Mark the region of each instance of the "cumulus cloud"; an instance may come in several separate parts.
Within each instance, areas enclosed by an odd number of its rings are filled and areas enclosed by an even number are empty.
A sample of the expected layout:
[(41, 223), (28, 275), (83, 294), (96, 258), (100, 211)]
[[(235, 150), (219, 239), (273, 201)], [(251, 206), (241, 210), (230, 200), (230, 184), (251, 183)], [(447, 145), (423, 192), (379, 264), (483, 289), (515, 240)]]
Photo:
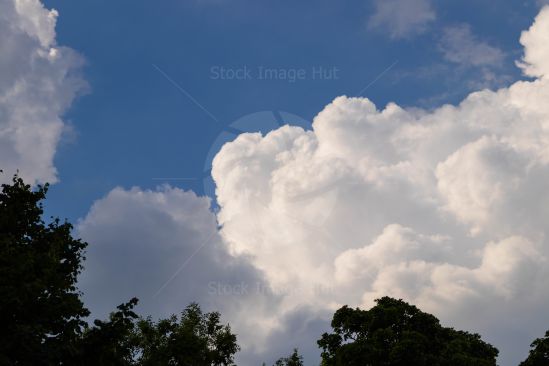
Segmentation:
[(387, 32), (390, 37), (394, 39), (410, 38), (424, 32), (427, 28), (428, 24), (436, 19), (436, 14), (430, 0), (376, 0), (374, 4), (375, 8), (374, 13), (370, 18), (368, 24), (371, 29), (379, 29)]
[(164, 186), (154, 190), (142, 190), (136, 187), (128, 190), (116, 187), (103, 198), (95, 202), (86, 217), (79, 221), (77, 227), (78, 235), (90, 243), (87, 252), (86, 269), (80, 281), (86, 297), (98, 316), (108, 314), (116, 304), (134, 296), (142, 299), (141, 308), (157, 315), (165, 315), (182, 304), (202, 299), (214, 306), (216, 301), (224, 299), (218, 295), (239, 295), (237, 286), (242, 282), (249, 284), (256, 282), (262, 283), (260, 274), (244, 259), (231, 256), (220, 239), (215, 215), (211, 212), (209, 199), (177, 188)]
[[(278, 310), (282, 315), (300, 307), (334, 309), (343, 304), (370, 306), (374, 298), (385, 295), (402, 297), (437, 315), (452, 326), (479, 331), (502, 350), (502, 364), (514, 364), (525, 355), (529, 341), (542, 332), (549, 320), (543, 309), (549, 305), (549, 292), (542, 282), (548, 275), (549, 242), (548, 210), (549, 147), (548, 62), (549, 8), (545, 8), (520, 39), (525, 48), (521, 68), (535, 80), (518, 82), (496, 91), (485, 90), (471, 94), (457, 106), (446, 105), (434, 110), (404, 109), (393, 103), (380, 110), (366, 98), (338, 97), (315, 117), (311, 132), (298, 127), (285, 126), (266, 134), (244, 134), (224, 146), (214, 159), (212, 173), (217, 186), (220, 232), (233, 255), (246, 255), (272, 285), (301, 290), (280, 300)], [(496, 61), (501, 56), (495, 49), (475, 59), (475, 55), (490, 46), (481, 44), (480, 51), (473, 46), (467, 62), (480, 65)], [(466, 30), (457, 40), (472, 39)]]
[(17, 171), (29, 182), (55, 182), (57, 178), (53, 160), (57, 146), (65, 128), (62, 116), (78, 93), (85, 89), (87, 83), (79, 76), (78, 71), (82, 64), (82, 58), (71, 49), (57, 45), (56, 40), (55, 27), (58, 14), (55, 10), (47, 10), (39, 0), (5, 0), (0, 2), (0, 43), (2, 50), (0, 57), (0, 149), (0, 168), (6, 172), (1, 179), (5, 179)]

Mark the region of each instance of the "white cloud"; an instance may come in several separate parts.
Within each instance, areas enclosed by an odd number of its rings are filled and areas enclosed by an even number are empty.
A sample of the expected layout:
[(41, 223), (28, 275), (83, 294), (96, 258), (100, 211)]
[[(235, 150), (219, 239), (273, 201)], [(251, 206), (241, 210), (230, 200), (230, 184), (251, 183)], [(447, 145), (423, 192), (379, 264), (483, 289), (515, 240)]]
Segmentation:
[[(542, 332), (549, 322), (545, 309), (549, 304), (549, 292), (542, 280), (548, 276), (549, 228), (545, 219), (549, 214), (549, 107), (548, 58), (543, 56), (549, 43), (543, 41), (549, 34), (549, 9), (544, 9), (530, 30), (523, 34), (525, 73), (538, 78), (532, 81), (520, 81), (497, 91), (486, 90), (473, 93), (457, 106), (446, 105), (434, 110), (403, 109), (392, 103), (380, 111), (369, 99), (338, 97), (315, 117), (312, 132), (287, 125), (266, 135), (244, 134), (222, 148), (214, 160), (212, 173), (217, 185), (221, 234), (233, 254), (246, 254), (254, 265), (263, 271), (268, 281), (276, 286), (309, 289), (323, 287), (331, 291), (304, 291), (283, 298), (277, 310), (282, 314), (299, 307), (333, 309), (342, 304), (370, 306), (374, 298), (387, 294), (402, 297), (437, 315), (452, 326), (479, 331), (500, 348), (503, 364), (514, 364), (525, 355), (529, 341)], [(470, 61), (473, 65), (496, 61), (497, 52), (491, 56)]]
[(444, 28), (439, 45), (445, 59), (454, 63), (465, 66), (496, 66), (501, 65), (505, 56), (504, 51), (478, 39), (473, 33), (470, 26), (467, 23)]
[(528, 31), (524, 31), (521, 36), (520, 41), (525, 48), (525, 54), (522, 62), (519, 64), (526, 75), (533, 77), (547, 77), (549, 74), (549, 6), (545, 6), (536, 18), (534, 23)]
[(388, 33), (390, 37), (395, 39), (410, 38), (424, 32), (427, 28), (428, 24), (436, 19), (436, 14), (430, 0), (376, 0), (374, 4), (375, 8), (375, 12), (370, 18), (368, 24), (370, 28), (376, 28)]
[[(164, 185), (153, 191), (134, 188), (127, 190), (116, 188), (94, 204), (85, 218), (79, 221), (77, 227), (78, 235), (90, 243), (87, 251), (86, 270), (79, 281), (86, 298), (98, 317), (106, 315), (118, 304), (129, 298), (136, 296), (141, 299), (141, 309), (159, 315), (177, 311), (191, 301), (204, 300), (211, 306), (218, 305), (220, 292), (237, 292), (237, 285), (243, 282), (250, 284), (263, 281), (257, 271), (249, 265), (246, 259), (230, 256), (219, 236), (215, 215), (210, 210), (210, 200), (205, 197), (198, 197), (193, 193)], [(232, 293), (225, 295), (242, 295)], [(235, 287), (229, 290), (228, 285)]]
[(55, 27), (58, 14), (55, 10), (47, 10), (39, 0), (12, 0), (0, 2), (0, 43), (2, 50), (0, 57), (0, 152), (0, 168), (5, 171), (1, 179), (6, 181), (18, 168), (22, 177), (31, 182), (55, 182), (57, 178), (53, 160), (57, 146), (65, 127), (62, 117), (76, 95), (86, 87), (85, 81), (77, 74), (82, 64), (82, 58), (71, 49), (57, 45), (55, 38)]
[[(433, 261), (427, 258), (412, 259), (402, 258), (395, 263), (386, 265), (379, 273), (371, 285), (371, 289), (363, 295), (364, 306), (369, 307), (374, 304), (374, 299), (387, 295), (404, 298), (412, 298), (421, 303), (426, 308), (448, 317), (448, 311), (455, 311), (469, 302), (491, 301), (495, 298), (505, 301), (513, 301), (517, 295), (528, 295), (530, 289), (542, 288), (543, 276), (547, 274), (543, 266), (547, 265), (547, 260), (535, 244), (522, 237), (509, 237), (498, 243), (491, 242), (487, 243), (481, 255), (480, 265), (471, 267)], [(364, 266), (374, 265), (375, 257), (362, 258), (360, 264)], [(378, 245), (375, 241), (372, 245)]]
[(446, 203), (445, 208), (454, 213), (459, 220), (472, 225), (472, 232), (480, 231), (492, 217), (497, 216), (497, 212), (501, 209), (500, 204), (510, 197), (508, 196), (520, 189), (520, 183), (527, 174), (527, 168), (530, 160), (505, 143), (490, 137), (485, 136), (463, 146), (438, 165), (436, 171), (439, 192), (445, 197)]
[(335, 259), (335, 278), (338, 283), (346, 284), (357, 281), (364, 282), (370, 282), (375, 279), (377, 274), (390, 266), (406, 261), (423, 260), (435, 263), (446, 263), (450, 258), (451, 248), (448, 244), (448, 238), (440, 236), (427, 236), (415, 233), (412, 229), (395, 224), (391, 224), (384, 228), (382, 233), (373, 243), (362, 248), (346, 250)]

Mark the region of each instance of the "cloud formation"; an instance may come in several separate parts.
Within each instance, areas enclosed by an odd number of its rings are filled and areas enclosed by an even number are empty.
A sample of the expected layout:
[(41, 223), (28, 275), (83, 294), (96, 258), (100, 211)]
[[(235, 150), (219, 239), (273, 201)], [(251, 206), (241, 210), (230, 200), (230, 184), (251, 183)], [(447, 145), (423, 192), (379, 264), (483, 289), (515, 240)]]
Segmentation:
[(134, 296), (141, 299), (140, 310), (157, 315), (167, 315), (194, 301), (203, 300), (209, 307), (222, 307), (225, 299), (222, 295), (244, 297), (237, 286), (242, 283), (258, 285), (263, 283), (260, 274), (243, 258), (237, 258), (228, 254), (224, 244), (220, 239), (215, 216), (210, 210), (210, 200), (205, 197), (198, 197), (194, 193), (163, 185), (155, 190), (128, 189), (115, 188), (103, 198), (95, 202), (86, 217), (79, 221), (77, 228), (78, 235), (91, 244), (87, 250), (86, 268), (80, 281), (80, 286), (84, 291), (86, 303), (90, 304), (96, 316), (105, 316), (118, 304)]
[[(525, 356), (530, 340), (546, 331), (549, 293), (544, 280), (549, 274), (548, 210), (549, 146), (549, 58), (544, 57), (549, 51), (549, 8), (544, 8), (530, 29), (520, 37), (526, 51), (520, 65), (531, 81), (520, 81), (496, 91), (485, 90), (471, 94), (457, 106), (445, 105), (434, 110), (404, 109), (393, 103), (380, 110), (367, 98), (338, 97), (315, 117), (312, 131), (286, 125), (267, 134), (247, 133), (224, 145), (213, 161), (212, 171), (220, 211), (212, 214), (208, 199), (168, 186), (152, 191), (117, 188), (96, 203), (78, 226), (78, 234), (91, 243), (82, 284), (92, 308), (104, 313), (135, 294), (143, 299), (142, 312), (160, 315), (177, 311), (189, 301), (199, 301), (208, 308), (218, 308), (236, 329), (244, 349), (239, 358), (246, 364), (258, 364), (290, 352), (293, 346), (300, 346), (314, 363), (316, 356), (314, 342), (328, 323), (331, 312), (342, 305), (370, 307), (375, 298), (385, 295), (401, 297), (440, 317), (446, 325), (476, 331), (501, 349), (501, 365), (512, 365)], [(158, 290), (173, 277), (156, 297)]]
[(411, 38), (424, 32), (429, 24), (436, 19), (436, 13), (430, 0), (376, 0), (374, 3), (375, 10), (368, 23), (369, 28), (382, 30), (387, 33), (392, 39), (402, 39)]
[[(315, 117), (312, 132), (287, 125), (267, 134), (245, 134), (224, 146), (214, 160), (212, 173), (217, 186), (221, 234), (234, 255), (247, 255), (254, 265), (263, 272), (270, 283), (280, 287), (298, 287), (300, 291), (284, 298), (279, 309), (283, 313), (299, 306), (334, 308), (345, 303), (370, 307), (376, 297), (387, 295), (402, 297), (437, 315), (454, 326), (479, 331), (501, 348), (503, 364), (511, 364), (524, 356), (530, 339), (541, 333), (549, 320), (543, 309), (549, 305), (549, 291), (542, 285), (548, 275), (549, 227), (544, 219), (548, 217), (549, 139), (549, 56), (549, 10), (546, 6), (520, 40), (526, 49), (520, 65), (531, 81), (520, 81), (496, 91), (485, 90), (471, 94), (458, 106), (446, 105), (434, 110), (404, 109), (393, 103), (380, 110), (367, 98), (338, 97)], [(471, 50), (488, 48), (462, 31)], [(489, 60), (474, 57), (474, 51), (468, 62), (483, 64)], [(489, 58), (492, 62), (500, 56), (495, 50)], [(332, 291), (312, 291), (316, 288), (328, 288)], [(516, 316), (521, 320), (505, 321)]]
[(62, 120), (62, 116), (78, 93), (85, 89), (87, 83), (77, 74), (83, 62), (81, 57), (71, 49), (57, 45), (56, 40), (55, 27), (58, 14), (55, 10), (47, 10), (39, 0), (2, 0), (0, 4), (0, 43), (2, 50), (0, 57), (0, 149), (0, 168), (6, 172), (0, 179), (5, 180), (18, 170), (28, 182), (56, 182), (57, 176), (53, 161), (57, 146), (66, 126)]

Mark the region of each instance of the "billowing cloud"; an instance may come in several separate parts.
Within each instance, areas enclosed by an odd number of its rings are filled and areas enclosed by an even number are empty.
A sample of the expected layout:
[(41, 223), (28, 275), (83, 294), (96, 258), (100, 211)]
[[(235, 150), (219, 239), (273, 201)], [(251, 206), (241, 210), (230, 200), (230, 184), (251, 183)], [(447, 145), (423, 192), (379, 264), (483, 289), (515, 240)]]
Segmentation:
[(374, 3), (375, 8), (374, 13), (370, 18), (368, 24), (370, 28), (379, 29), (387, 33), (393, 39), (410, 38), (424, 32), (429, 24), (436, 19), (436, 14), (430, 0), (376, 0)]
[(2, 0), (0, 4), (0, 45), (2, 49), (0, 56), (0, 132), (0, 166), (7, 174), (2, 175), (2, 180), (19, 170), (21, 175), (29, 182), (55, 182), (57, 178), (53, 160), (57, 146), (66, 126), (61, 118), (76, 95), (86, 87), (85, 81), (77, 74), (82, 64), (82, 58), (71, 49), (57, 45), (56, 40), (55, 27), (58, 14), (55, 10), (47, 10), (39, 0)]
[[(246, 255), (274, 287), (300, 289), (280, 301), (278, 310), (282, 315), (300, 307), (333, 309), (342, 304), (370, 306), (374, 298), (385, 295), (402, 297), (437, 315), (452, 326), (479, 331), (501, 349), (502, 364), (514, 364), (525, 355), (530, 340), (543, 332), (549, 322), (545, 309), (549, 304), (549, 291), (543, 283), (549, 274), (549, 226), (546, 219), (549, 215), (549, 105), (549, 56), (549, 8), (544, 8), (531, 28), (520, 37), (526, 51), (520, 65), (532, 81), (520, 81), (496, 91), (485, 90), (471, 94), (457, 106), (446, 105), (434, 110), (404, 109), (393, 103), (380, 110), (366, 98), (338, 97), (315, 117), (311, 132), (298, 127), (285, 126), (266, 134), (244, 134), (224, 146), (214, 160), (212, 173), (217, 186), (221, 234), (233, 255)], [(495, 51), (488, 61), (482, 58), (468, 61), (479, 64), (496, 61), (500, 55)]]
[(98, 317), (106, 315), (118, 304), (134, 296), (141, 299), (141, 310), (159, 315), (165, 315), (192, 301), (203, 300), (212, 306), (225, 295), (243, 295), (238, 290), (249, 291), (236, 286), (242, 283), (258, 285), (262, 283), (261, 276), (245, 259), (231, 256), (220, 239), (215, 215), (211, 212), (209, 199), (177, 188), (164, 186), (152, 191), (135, 188), (128, 190), (116, 187), (103, 198), (95, 202), (88, 214), (77, 225), (78, 235), (91, 244), (88, 248), (85, 269), (80, 282), (86, 298)]

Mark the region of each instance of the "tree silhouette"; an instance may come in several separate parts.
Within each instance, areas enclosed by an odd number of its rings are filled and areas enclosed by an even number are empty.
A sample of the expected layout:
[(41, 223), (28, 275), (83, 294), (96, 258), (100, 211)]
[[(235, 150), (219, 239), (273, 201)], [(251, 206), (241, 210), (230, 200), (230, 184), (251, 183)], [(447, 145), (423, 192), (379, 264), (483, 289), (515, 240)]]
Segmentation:
[(84, 306), (76, 287), (77, 276), (82, 269), (81, 264), (86, 243), (71, 237), (71, 223), (54, 219), (48, 225), (42, 221), (43, 208), (41, 202), (45, 197), (49, 185), (39, 186), (35, 191), (20, 178), (15, 176), (11, 185), (3, 183), (0, 195), (0, 364), (30, 364), (34, 365), (57, 364), (75, 352), (75, 342), (80, 337), (84, 323), (82, 318), (90, 314)]
[(521, 363), (520, 366), (544, 366), (549, 365), (549, 329), (543, 338), (539, 338), (533, 341), (531, 345), (531, 349), (528, 356), (526, 360)]
[(135, 322), (138, 317), (133, 311), (134, 306), (137, 304), (138, 300), (134, 298), (127, 303), (119, 305), (116, 312), (111, 313), (108, 321), (94, 320), (94, 327), (87, 327), (78, 343), (77, 352), (67, 364), (86, 366), (102, 365), (117, 366), (122, 366), (137, 365), (138, 359), (139, 349), (136, 345), (136, 340), (133, 339), (132, 334), (135, 327)]
[(294, 349), (292, 354), (291, 355), (287, 357), (281, 358), (277, 360), (274, 366), (303, 366), (303, 357), (299, 355), (298, 350)]
[(442, 327), (437, 318), (403, 301), (387, 297), (376, 300), (376, 306), (369, 310), (353, 309), (345, 306), (336, 311), (331, 324), (334, 332), (323, 334), (318, 344), (322, 349), (322, 366), (333, 366), (404, 365), (410, 366), (423, 365), (445, 365), (454, 366), (476, 365), (481, 366), (496, 365), (497, 349), (481, 340), (480, 335)]
[(236, 342), (236, 336), (232, 333), (229, 325), (220, 325), (220, 316), (219, 312), (203, 313), (197, 303), (191, 303), (182, 313), (179, 319), (175, 316), (154, 322), (149, 318), (139, 320), (133, 333), (133, 340), (138, 349), (140, 355), (138, 364), (143, 366), (168, 365), (219, 366), (233, 365), (233, 358), (239, 347)]

